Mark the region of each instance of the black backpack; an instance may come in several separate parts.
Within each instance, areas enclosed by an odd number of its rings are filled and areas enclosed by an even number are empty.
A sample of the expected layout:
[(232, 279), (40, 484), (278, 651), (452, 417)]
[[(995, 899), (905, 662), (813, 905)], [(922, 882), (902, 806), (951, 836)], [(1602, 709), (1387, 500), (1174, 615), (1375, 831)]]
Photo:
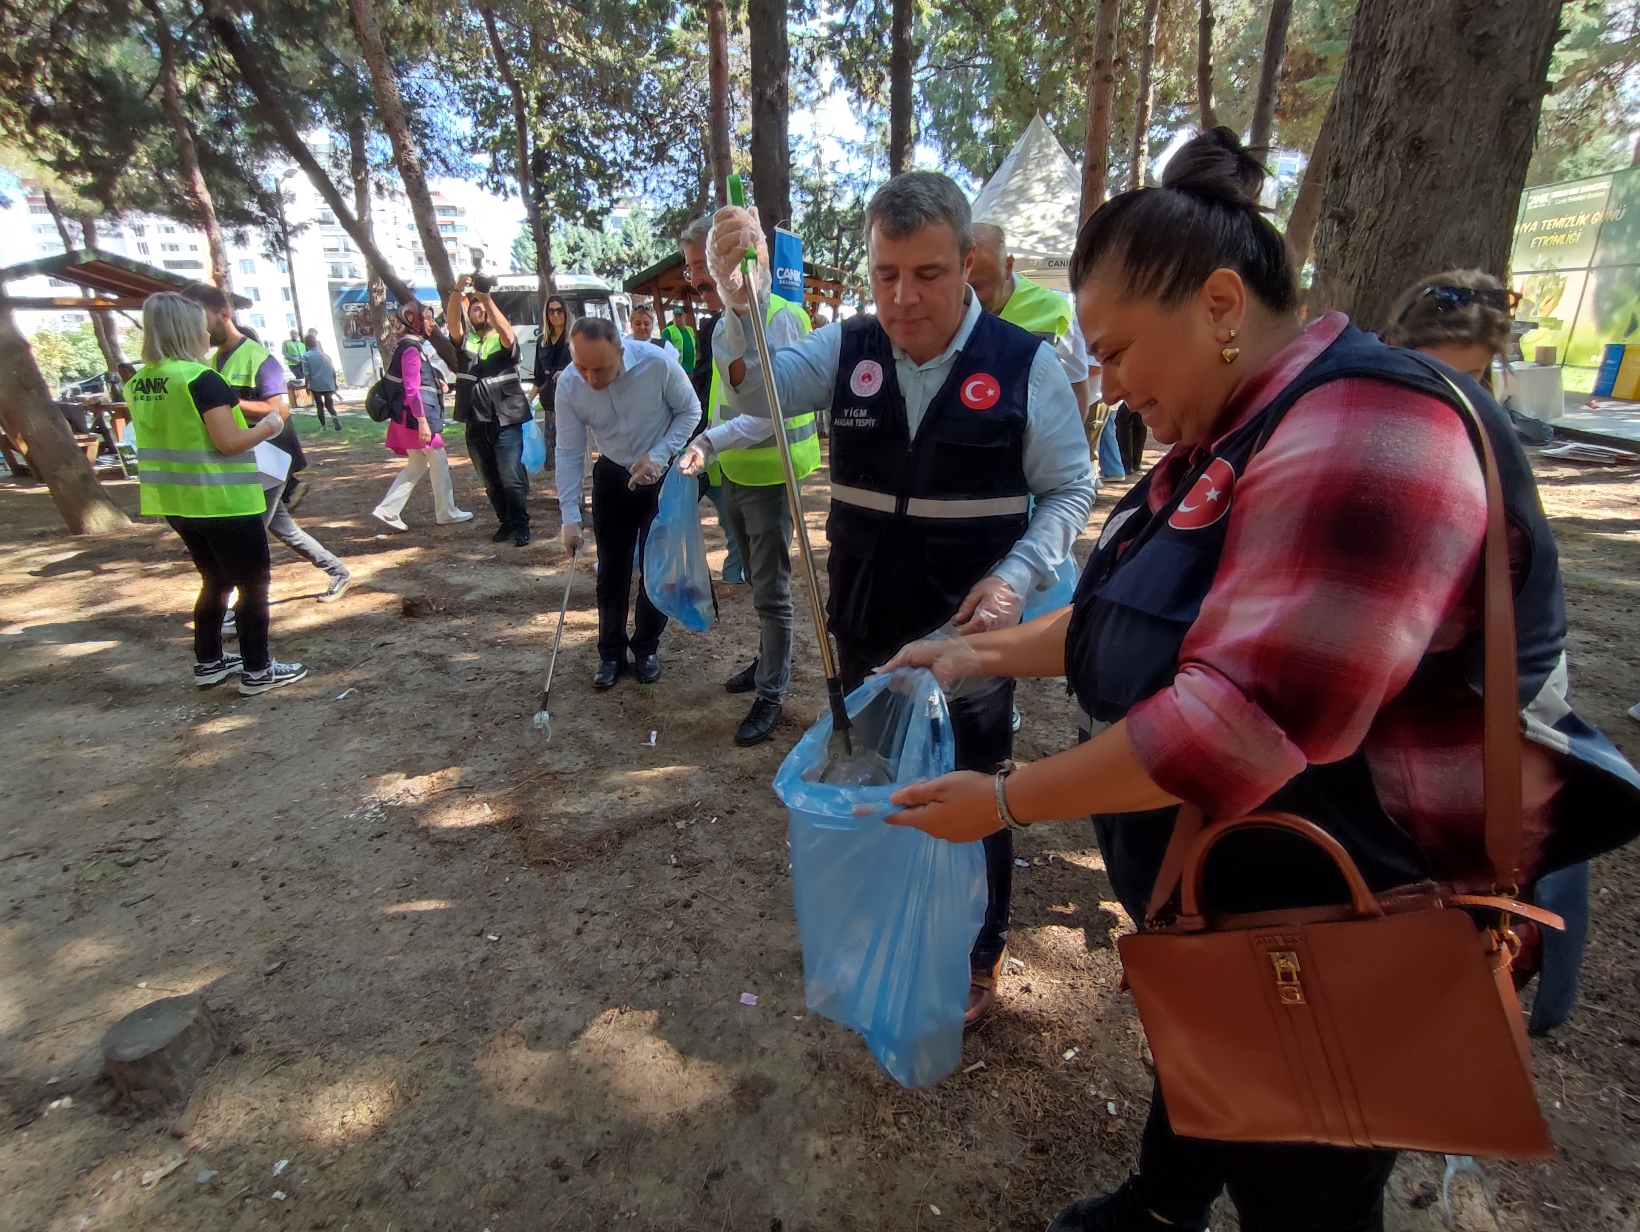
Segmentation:
[[(365, 409), (371, 420), (378, 422), (385, 422), (392, 418), (395, 407), (402, 404), (403, 381), (401, 376), (395, 376), (388, 370), (369, 387), (365, 402)], [(388, 369), (392, 368), (403, 345), (402, 340), (388, 361)]]

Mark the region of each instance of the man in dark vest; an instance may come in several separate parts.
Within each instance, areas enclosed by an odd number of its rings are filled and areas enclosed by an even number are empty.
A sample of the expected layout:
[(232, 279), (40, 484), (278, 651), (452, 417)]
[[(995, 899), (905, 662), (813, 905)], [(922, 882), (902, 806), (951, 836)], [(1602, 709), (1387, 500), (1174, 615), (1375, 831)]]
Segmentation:
[[(828, 617), (847, 690), (907, 643), (949, 625), (960, 635), (1016, 624), (1031, 590), (1050, 577), (1086, 524), (1094, 499), (1094, 475), (1077, 399), (1050, 344), (986, 311), (967, 285), (974, 245), (968, 200), (949, 177), (913, 171), (889, 180), (868, 204), (868, 265), (876, 311), (823, 327), (773, 356), (783, 414), (831, 411)], [(721, 367), (743, 358), (745, 379), (728, 383), (727, 402), (741, 413), (770, 415), (751, 335), (738, 259), (755, 241), (759, 224), (746, 210), (719, 211), (707, 246), (712, 275), (727, 311), (712, 346)], [(972, 950), (968, 1022), (977, 1021), (991, 1006), (1005, 951), (1012, 869), (1011, 832), (1005, 829), (985, 840), (990, 897), (985, 922)], [(992, 773), (1012, 754), (1012, 680), (1000, 680), (951, 702), (957, 766)]]
[(523, 426), (533, 415), (519, 369), (520, 347), (510, 323), (487, 291), (470, 290), (472, 275), (460, 275), (446, 305), (446, 319), (451, 342), (457, 350), (454, 418), (464, 425), (469, 456), (481, 477), (499, 523), (491, 538), (496, 544), (510, 539), (517, 547), (524, 547), (532, 540), (528, 507), (529, 477), (522, 460)]

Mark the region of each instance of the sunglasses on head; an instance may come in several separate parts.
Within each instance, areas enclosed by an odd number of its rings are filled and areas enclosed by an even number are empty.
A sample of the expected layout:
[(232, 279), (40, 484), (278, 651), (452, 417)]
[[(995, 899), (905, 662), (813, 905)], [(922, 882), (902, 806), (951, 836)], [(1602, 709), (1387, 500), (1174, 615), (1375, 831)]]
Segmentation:
[(1469, 306), (1478, 304), (1511, 314), (1522, 298), (1520, 293), (1502, 289), (1458, 287), (1444, 284), (1436, 284), (1425, 289), (1423, 296), (1433, 301), (1437, 313), (1457, 311)]

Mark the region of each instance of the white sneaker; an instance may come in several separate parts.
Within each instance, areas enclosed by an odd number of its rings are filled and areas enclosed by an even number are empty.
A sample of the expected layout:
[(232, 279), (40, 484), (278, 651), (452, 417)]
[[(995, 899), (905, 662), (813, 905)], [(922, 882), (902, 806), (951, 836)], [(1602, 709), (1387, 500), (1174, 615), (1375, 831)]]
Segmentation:
[(396, 531), (405, 532), (409, 529), (400, 517), (383, 513), (380, 509), (375, 509), (372, 515), (377, 519)]
[(270, 660), (268, 667), (258, 673), (240, 672), (239, 692), (244, 695), (255, 695), (299, 681), (307, 676), (307, 669), (300, 663), (281, 663)]
[(231, 638), (237, 639), (238, 635), (236, 613), (232, 607), (225, 610), (221, 625), (221, 635), (224, 639)]
[(206, 687), (216, 685), (232, 675), (241, 673), (243, 669), (242, 659), (240, 655), (224, 652), (219, 659), (212, 663), (196, 663), (193, 668), (192, 678), (197, 687)]
[(448, 516), (436, 519), (438, 524), (443, 525), (461, 523), (472, 520), (474, 516), (473, 512), (454, 510)]

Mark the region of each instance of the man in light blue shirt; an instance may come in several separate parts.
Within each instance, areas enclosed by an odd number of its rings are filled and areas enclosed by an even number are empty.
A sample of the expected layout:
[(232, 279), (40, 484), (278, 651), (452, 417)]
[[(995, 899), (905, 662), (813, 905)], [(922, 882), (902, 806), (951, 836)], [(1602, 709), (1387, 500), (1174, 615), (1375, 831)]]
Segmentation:
[(630, 648), (640, 683), (651, 684), (662, 674), (657, 647), (667, 619), (649, 599), (640, 577), (631, 638), (626, 633), (634, 550), (642, 546), (656, 512), (661, 479), (700, 417), (700, 403), (688, 378), (676, 361), (650, 343), (622, 338), (611, 320), (582, 316), (570, 329), (571, 366), (562, 373), (556, 387), (556, 477), (565, 546), (572, 554), (582, 546), (581, 503), (589, 434), (600, 455), (592, 470), (591, 511), (598, 544), (599, 667), (592, 682), (595, 689), (611, 688), (626, 668)]
[[(831, 409), (828, 617), (846, 690), (906, 644), (949, 624), (961, 635), (1015, 625), (1033, 588), (1053, 583), (1056, 568), (1086, 524), (1094, 500), (1094, 478), (1080, 407), (1051, 345), (987, 312), (968, 287), (974, 244), (969, 203), (951, 179), (937, 173), (912, 171), (889, 180), (868, 204), (868, 264), (876, 312), (829, 325), (771, 356), (784, 416)], [(738, 259), (755, 243), (757, 223), (746, 210), (718, 211), (707, 253), (726, 312), (712, 346), (720, 371), (743, 359), (745, 379), (729, 382), (728, 405), (773, 425), (745, 310), (747, 298)], [(971, 952), (970, 1024), (991, 1008), (1006, 945), (1012, 866), (1011, 832), (1005, 828), (985, 839), (989, 898), (984, 924)], [(1012, 680), (1001, 680), (950, 704), (957, 768), (995, 774), (1011, 754)], [(685, 473), (704, 464), (711, 439), (685, 454)]]

